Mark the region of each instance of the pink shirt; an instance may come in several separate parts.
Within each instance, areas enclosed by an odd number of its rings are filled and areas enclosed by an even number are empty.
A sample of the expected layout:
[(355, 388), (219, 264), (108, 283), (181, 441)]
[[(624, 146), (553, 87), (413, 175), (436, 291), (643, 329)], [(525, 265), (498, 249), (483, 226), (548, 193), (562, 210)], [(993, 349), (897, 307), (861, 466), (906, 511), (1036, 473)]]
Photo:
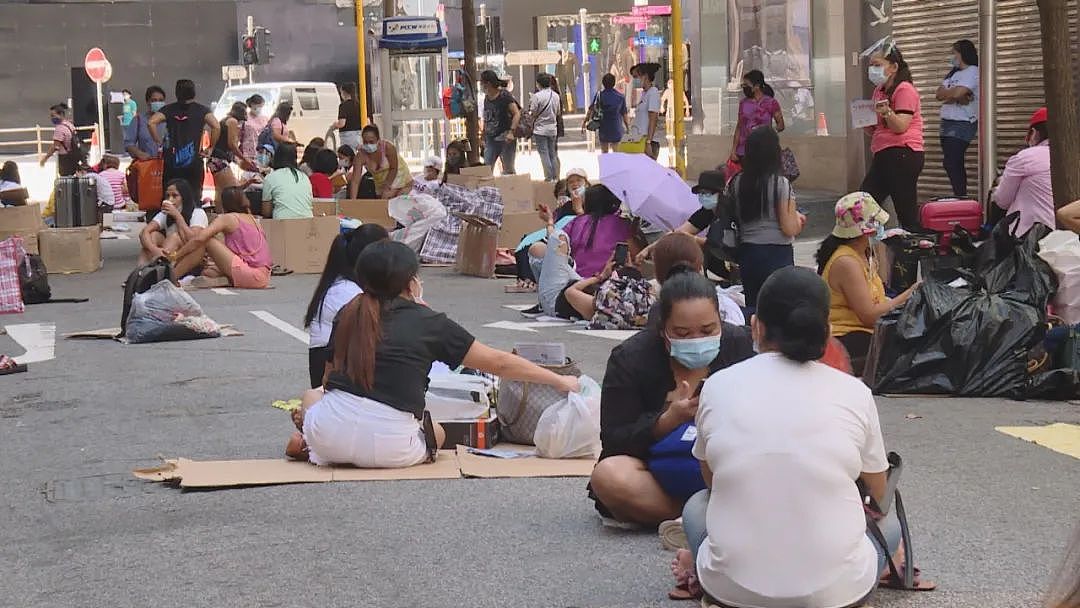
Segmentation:
[(570, 240), (572, 256), (576, 265), (576, 271), (583, 277), (590, 277), (602, 271), (612, 256), (617, 243), (628, 241), (631, 233), (630, 222), (616, 213), (601, 217), (596, 227), (591, 246), (588, 245), (594, 219), (588, 215), (578, 216), (566, 226), (565, 231)]
[(744, 155), (747, 138), (752, 130), (761, 126), (771, 125), (775, 114), (782, 111), (778, 101), (774, 98), (766, 95), (759, 100), (744, 97), (739, 103), (739, 117), (741, 124), (736, 152), (740, 156)]
[(243, 220), (238, 220), (238, 229), (224, 235), (224, 243), (226, 247), (252, 268), (271, 267), (272, 261), (269, 247), (261, 228)]
[(253, 117), (249, 116), (243, 125), (240, 144), (241, 152), (249, 159), (255, 159), (257, 141), (260, 134), (268, 123), (269, 119), (263, 116)]
[(871, 152), (876, 153), (887, 148), (900, 147), (907, 147), (916, 152), (924, 151), (923, 130), (923, 120), (921, 112), (921, 100), (918, 92), (911, 83), (904, 81), (897, 86), (891, 98), (886, 95), (883, 87), (876, 88), (871, 99), (878, 101), (889, 99), (892, 110), (899, 114), (911, 114), (913, 117), (908, 129), (903, 133), (895, 133), (885, 125), (884, 119), (879, 115), (877, 126), (873, 127), (873, 131), (871, 143)]
[(114, 201), (113, 206), (117, 209), (124, 209), (126, 201), (123, 191), (124, 184), (126, 180), (126, 175), (117, 169), (109, 168), (100, 172), (100, 174), (108, 183), (114, 195)]
[(1040, 223), (1053, 228), (1056, 222), (1051, 179), (1049, 140), (1022, 150), (1008, 160), (994, 195), (995, 203), (1009, 214), (1019, 211), (1020, 217), (1017, 227), (1017, 234), (1022, 235), (1027, 233), (1034, 223)]
[(59, 154), (67, 154), (71, 151), (72, 145), (72, 139), (75, 132), (75, 126), (69, 121), (65, 120), (54, 127), (53, 141), (61, 144)]

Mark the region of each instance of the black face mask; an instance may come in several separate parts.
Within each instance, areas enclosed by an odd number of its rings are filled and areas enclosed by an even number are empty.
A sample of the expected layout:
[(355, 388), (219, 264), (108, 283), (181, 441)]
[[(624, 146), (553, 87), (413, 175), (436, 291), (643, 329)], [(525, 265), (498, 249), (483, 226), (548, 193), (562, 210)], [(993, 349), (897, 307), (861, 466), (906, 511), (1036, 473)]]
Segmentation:
[(752, 87), (748, 86), (743, 86), (742, 91), (745, 97), (750, 98), (754, 97), (754, 92)]

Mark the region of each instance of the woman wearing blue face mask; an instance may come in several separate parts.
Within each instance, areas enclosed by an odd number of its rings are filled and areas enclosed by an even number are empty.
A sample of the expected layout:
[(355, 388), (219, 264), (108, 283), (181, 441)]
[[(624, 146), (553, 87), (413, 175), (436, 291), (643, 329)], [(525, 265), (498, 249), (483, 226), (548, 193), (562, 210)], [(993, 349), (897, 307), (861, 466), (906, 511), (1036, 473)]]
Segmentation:
[(655, 84), (656, 76), (661, 66), (654, 63), (642, 63), (631, 67), (631, 73), (633, 80), (631, 85), (632, 89), (642, 88), (642, 94), (636, 107), (633, 122), (630, 130), (633, 136), (639, 139), (644, 138), (646, 142), (645, 153), (655, 160), (658, 156), (661, 143), (665, 138), (660, 127), (659, 114), (662, 106), (660, 93)]
[(608, 361), (601, 398), (601, 429), (602, 453), (590, 480), (590, 493), (606, 526), (655, 525), (679, 516), (684, 501), (664, 490), (647, 466), (652, 446), (681, 426), (693, 422), (697, 407), (696, 389), (710, 374), (753, 356), (752, 343), (748, 328), (729, 325), (721, 320), (715, 286), (702, 275), (685, 270), (668, 278), (660, 291), (658, 322), (614, 348)]
[[(355, 165), (361, 165), (371, 174), (375, 184), (376, 198), (387, 199), (396, 197), (409, 187), (412, 179), (407, 163), (393, 143), (381, 139), (379, 129), (373, 125), (367, 125), (361, 131), (361, 145), (355, 156)], [(349, 186), (350, 198), (357, 198), (362, 172), (354, 170), (352, 181)]]
[[(149, 132), (149, 121), (152, 116), (164, 108), (166, 96), (164, 89), (157, 85), (152, 85), (146, 89), (145, 98), (147, 111), (136, 116), (132, 122), (124, 128), (124, 141), (125, 151), (136, 161), (146, 161), (161, 156), (161, 146), (154, 141)], [(157, 127), (159, 133), (159, 137), (164, 138), (165, 125), (160, 123)]]
[(46, 154), (41, 157), (39, 166), (44, 167), (48, 160), (55, 154), (57, 158), (57, 168), (59, 176), (70, 176), (75, 174), (78, 163), (83, 160), (77, 153), (73, 153), (75, 139), (79, 136), (74, 125), (68, 118), (69, 107), (62, 103), (50, 107), (50, 118), (54, 128), (52, 146)]
[(847, 348), (856, 375), (861, 375), (876, 323), (879, 318), (908, 301), (917, 284), (894, 298), (887, 297), (876, 263), (872, 256), (872, 242), (884, 239), (884, 226), (890, 217), (867, 192), (855, 192), (840, 198), (835, 207), (836, 223), (832, 232), (823, 242), (816, 255), (819, 273), (828, 285), (831, 297), (829, 318), (832, 334)]
[[(723, 171), (713, 170), (708, 170), (701, 173), (692, 191), (698, 198), (701, 208), (692, 214), (685, 223), (673, 231), (696, 237), (699, 245), (704, 249), (706, 248), (706, 238), (697, 236), (712, 225), (717, 218), (716, 211), (722, 193), (726, 186), (726, 176)], [(726, 276), (728, 271), (723, 265), (723, 261), (705, 251), (705, 267), (718, 276)], [(658, 241), (647, 247), (639, 253), (636, 260), (639, 265), (644, 263), (646, 259), (651, 257)]]

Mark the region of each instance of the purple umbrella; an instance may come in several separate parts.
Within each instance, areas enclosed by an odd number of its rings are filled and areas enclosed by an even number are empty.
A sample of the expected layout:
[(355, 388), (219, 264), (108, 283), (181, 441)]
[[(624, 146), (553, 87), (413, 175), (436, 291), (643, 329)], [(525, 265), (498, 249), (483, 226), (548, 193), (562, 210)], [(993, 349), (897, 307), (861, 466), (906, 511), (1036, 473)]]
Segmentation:
[(654, 225), (673, 230), (679, 227), (696, 211), (701, 208), (697, 196), (691, 192), (690, 186), (673, 170), (663, 167), (645, 154), (607, 153), (599, 157), (600, 176), (599, 181), (611, 190), (634, 214)]

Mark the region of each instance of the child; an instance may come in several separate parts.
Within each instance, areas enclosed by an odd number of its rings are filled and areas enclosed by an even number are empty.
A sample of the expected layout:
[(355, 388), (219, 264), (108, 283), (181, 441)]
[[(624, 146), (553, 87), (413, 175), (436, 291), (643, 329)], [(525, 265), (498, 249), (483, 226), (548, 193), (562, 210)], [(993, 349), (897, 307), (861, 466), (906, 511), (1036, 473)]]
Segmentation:
[(126, 206), (129, 199), (129, 193), (127, 187), (127, 182), (125, 174), (119, 170), (120, 164), (119, 158), (113, 155), (105, 154), (102, 159), (99, 176), (107, 182), (113, 195), (112, 208), (118, 210), (123, 210)]

